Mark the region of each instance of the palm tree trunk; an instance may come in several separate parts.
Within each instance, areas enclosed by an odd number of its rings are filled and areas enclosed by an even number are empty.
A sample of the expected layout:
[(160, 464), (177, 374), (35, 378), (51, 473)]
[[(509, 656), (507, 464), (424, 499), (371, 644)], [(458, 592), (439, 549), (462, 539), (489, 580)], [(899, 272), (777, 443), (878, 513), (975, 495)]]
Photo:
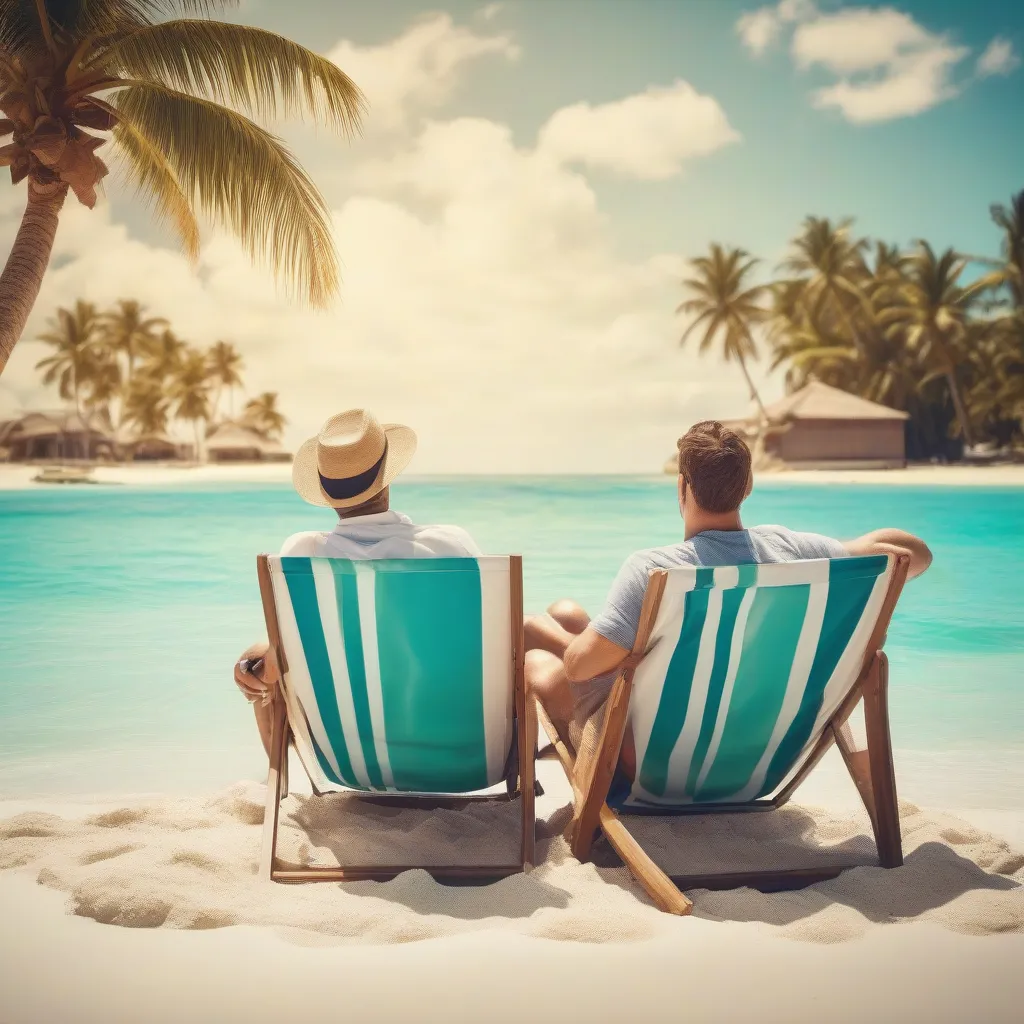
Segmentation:
[(841, 293), (836, 293), (835, 298), (843, 323), (851, 337), (854, 347), (862, 358), (866, 356), (866, 349), (860, 336), (854, 327), (851, 317), (845, 307)]
[(738, 355), (741, 369), (746, 380), (751, 396), (755, 401), (759, 410), (758, 425), (752, 457), (752, 462), (755, 469), (762, 467), (764, 460), (766, 448), (766, 434), (768, 426), (768, 415), (758, 392), (752, 381), (746, 366), (742, 354)]
[(768, 416), (759, 393), (753, 383), (746, 366), (742, 355), (738, 355), (739, 362), (751, 395), (758, 407), (762, 423), (766, 424), (768, 420)]
[(969, 448), (974, 444), (968, 418), (961, 396), (954, 368), (950, 365), (945, 373), (955, 411), (961, 430), (965, 446)]
[(67, 195), (67, 184), (40, 185), (30, 180), (28, 187), (28, 200), (15, 241), (0, 278), (0, 374), (2, 374), (17, 342), (22, 334), (40, 289), (50, 257), (58, 224), (59, 214)]
[(90, 428), (83, 413), (80, 396), (80, 386), (78, 378), (78, 372), (76, 368), (74, 383), (74, 398), (76, 413), (83, 428), (83, 456), (88, 461), (90, 449)]

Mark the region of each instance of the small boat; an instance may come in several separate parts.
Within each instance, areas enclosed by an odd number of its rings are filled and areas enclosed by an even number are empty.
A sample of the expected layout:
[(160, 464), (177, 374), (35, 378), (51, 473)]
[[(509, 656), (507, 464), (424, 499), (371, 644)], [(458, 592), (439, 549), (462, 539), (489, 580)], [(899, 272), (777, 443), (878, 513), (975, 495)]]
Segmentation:
[(41, 469), (37, 475), (32, 478), (34, 482), (49, 484), (94, 484), (98, 482), (92, 476), (92, 467), (46, 467)]

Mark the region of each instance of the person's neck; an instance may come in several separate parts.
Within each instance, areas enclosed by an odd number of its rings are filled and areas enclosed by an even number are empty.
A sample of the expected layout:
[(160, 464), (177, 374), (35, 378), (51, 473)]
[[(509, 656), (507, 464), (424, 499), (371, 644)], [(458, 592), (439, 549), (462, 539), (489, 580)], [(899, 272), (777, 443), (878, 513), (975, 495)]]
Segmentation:
[(739, 509), (726, 513), (717, 514), (698, 509), (692, 512), (688, 511), (684, 517), (685, 541), (703, 532), (712, 531), (734, 532), (743, 530)]
[(340, 521), (389, 511), (389, 491), (386, 489), (373, 498), (362, 504), (349, 508), (335, 508)]

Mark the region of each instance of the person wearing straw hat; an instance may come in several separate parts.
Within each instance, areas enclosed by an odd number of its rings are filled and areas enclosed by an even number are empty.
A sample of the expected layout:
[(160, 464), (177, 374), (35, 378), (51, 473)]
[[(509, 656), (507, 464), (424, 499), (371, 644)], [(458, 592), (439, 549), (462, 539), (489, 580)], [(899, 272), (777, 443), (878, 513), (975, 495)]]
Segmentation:
[[(407, 516), (390, 509), (390, 484), (409, 464), (417, 448), (417, 436), (409, 426), (381, 422), (366, 409), (352, 409), (330, 417), (316, 436), (304, 442), (293, 459), (293, 487), (308, 504), (335, 509), (339, 521), (332, 531), (298, 533), (285, 540), (280, 555), (300, 557), (322, 556), (355, 559), (442, 557), (476, 557), (482, 553), (466, 531), (452, 525), (417, 525)], [(269, 753), (270, 731), (270, 701), (279, 678), (278, 666), (266, 640), (248, 647), (234, 667), (234, 680), (254, 708), (261, 737)]]

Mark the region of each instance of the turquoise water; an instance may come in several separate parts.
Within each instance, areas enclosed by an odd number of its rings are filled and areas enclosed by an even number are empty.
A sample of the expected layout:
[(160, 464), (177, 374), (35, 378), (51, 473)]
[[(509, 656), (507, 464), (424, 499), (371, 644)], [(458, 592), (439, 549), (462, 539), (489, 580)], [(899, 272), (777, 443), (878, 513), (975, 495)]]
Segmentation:
[[(298, 530), (331, 528), (332, 513), (305, 505), (287, 485), (159, 488), (121, 487), (0, 492), (0, 797), (204, 789), (264, 773), (249, 710), (230, 680), (231, 665), (245, 645), (265, 634), (255, 576), (255, 554), (278, 549), (284, 537)], [(889, 632), (893, 745), (920, 766), (977, 765), (987, 789), (976, 805), (1024, 807), (1024, 585), (1024, 489), (907, 488), (809, 484), (760, 485), (744, 508), (747, 523), (770, 522), (847, 537), (878, 526), (898, 525), (925, 536), (936, 554), (932, 571), (909, 585)], [(572, 596), (592, 610), (599, 605), (622, 559), (633, 549), (677, 540), (681, 531), (671, 480), (637, 478), (463, 479), (406, 481), (393, 489), (393, 505), (419, 521), (458, 522), (489, 552), (524, 554), (527, 607), (537, 610), (559, 596)]]

